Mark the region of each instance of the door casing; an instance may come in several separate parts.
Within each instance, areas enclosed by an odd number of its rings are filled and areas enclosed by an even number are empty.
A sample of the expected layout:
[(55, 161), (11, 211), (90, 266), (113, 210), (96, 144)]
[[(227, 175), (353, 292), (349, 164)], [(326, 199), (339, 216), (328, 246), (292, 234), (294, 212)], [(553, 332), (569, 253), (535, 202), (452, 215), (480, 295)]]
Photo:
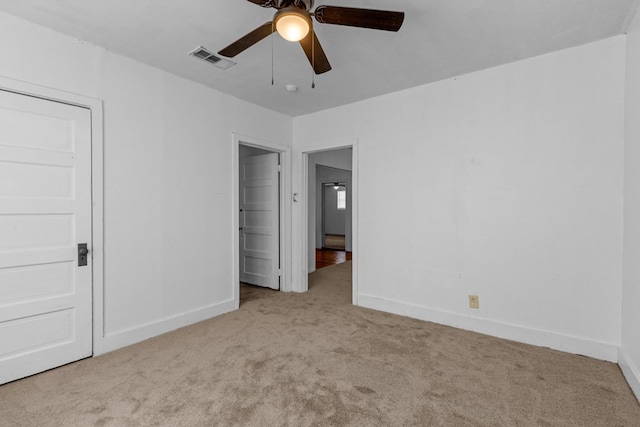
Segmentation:
[(288, 292), (292, 291), (291, 276), (291, 233), (290, 229), (292, 204), (291, 200), (287, 195), (291, 193), (290, 167), (291, 163), (291, 147), (238, 133), (232, 133), (232, 201), (231, 205), (232, 213), (232, 254), (233, 266), (232, 285), (235, 308), (239, 309), (239, 237), (238, 233), (239, 225), (239, 146), (243, 145), (279, 153), (281, 169), (280, 178), (280, 198), (279, 202), (280, 210), (280, 262), (281, 274), (280, 291)]

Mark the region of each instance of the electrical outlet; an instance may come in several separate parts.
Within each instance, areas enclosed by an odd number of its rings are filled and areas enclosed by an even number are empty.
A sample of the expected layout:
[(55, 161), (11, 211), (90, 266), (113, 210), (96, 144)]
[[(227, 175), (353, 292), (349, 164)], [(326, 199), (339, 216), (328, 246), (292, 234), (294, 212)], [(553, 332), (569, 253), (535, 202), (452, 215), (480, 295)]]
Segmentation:
[(475, 309), (479, 309), (479, 297), (476, 295), (469, 295), (469, 307)]

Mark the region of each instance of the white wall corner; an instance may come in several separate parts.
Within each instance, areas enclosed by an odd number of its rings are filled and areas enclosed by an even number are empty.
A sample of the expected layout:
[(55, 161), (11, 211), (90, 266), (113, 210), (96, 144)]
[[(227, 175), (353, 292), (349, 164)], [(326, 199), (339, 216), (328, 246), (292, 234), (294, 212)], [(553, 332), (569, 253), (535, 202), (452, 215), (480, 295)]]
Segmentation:
[(226, 301), (182, 313), (159, 320), (119, 331), (108, 333), (104, 337), (100, 352), (94, 352), (94, 356), (98, 356), (145, 340), (177, 329), (236, 310), (234, 298)]
[(618, 363), (624, 376), (639, 402), (640, 404), (640, 367), (636, 366), (623, 347), (620, 347), (618, 353)]
[(618, 347), (613, 344), (593, 341), (582, 338), (529, 328), (522, 326), (488, 320), (407, 303), (362, 294), (358, 295), (358, 305), (364, 307), (440, 324), (518, 342), (586, 356), (615, 363), (618, 359)]
[(629, 8), (628, 12), (625, 17), (623, 24), (623, 32), (626, 33), (628, 32), (631, 25), (635, 17), (639, 12), (640, 8), (640, 0), (633, 0), (632, 4)]

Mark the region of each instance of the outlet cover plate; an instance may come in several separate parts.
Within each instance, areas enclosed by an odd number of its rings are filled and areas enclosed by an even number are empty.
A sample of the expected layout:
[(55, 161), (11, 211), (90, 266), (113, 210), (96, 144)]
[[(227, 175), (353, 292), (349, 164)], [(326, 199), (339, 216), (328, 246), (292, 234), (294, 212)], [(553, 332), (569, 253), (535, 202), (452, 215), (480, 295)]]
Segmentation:
[(475, 309), (479, 309), (479, 297), (476, 295), (469, 295), (469, 307)]

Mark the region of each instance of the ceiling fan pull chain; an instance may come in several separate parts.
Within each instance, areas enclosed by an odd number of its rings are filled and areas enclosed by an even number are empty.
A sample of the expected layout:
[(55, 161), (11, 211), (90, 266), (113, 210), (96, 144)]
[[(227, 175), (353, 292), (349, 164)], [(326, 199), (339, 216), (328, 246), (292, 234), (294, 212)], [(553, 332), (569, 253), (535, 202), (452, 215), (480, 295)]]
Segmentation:
[(275, 30), (274, 25), (275, 27), (275, 23), (273, 20), (272, 23), (271, 44), (271, 84), (273, 87), (274, 83), (274, 36)]
[(315, 30), (314, 32), (312, 28), (311, 30), (312, 36), (312, 41), (311, 39), (312, 45), (312, 84), (311, 88), (314, 89), (315, 87)]

